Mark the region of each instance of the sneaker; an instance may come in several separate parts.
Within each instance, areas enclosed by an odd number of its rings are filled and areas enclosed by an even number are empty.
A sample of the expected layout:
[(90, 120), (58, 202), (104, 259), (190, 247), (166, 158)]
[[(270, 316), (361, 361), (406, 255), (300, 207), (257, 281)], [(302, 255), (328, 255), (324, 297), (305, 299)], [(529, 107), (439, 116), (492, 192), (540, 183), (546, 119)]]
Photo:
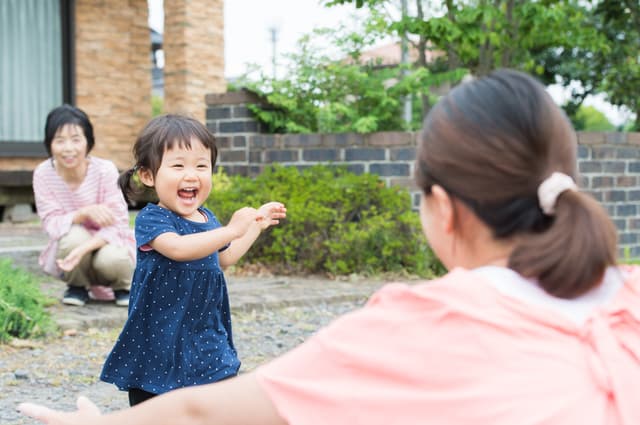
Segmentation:
[(115, 290), (114, 293), (115, 299), (115, 303), (117, 306), (121, 306), (128, 307), (129, 303), (130, 290)]
[(64, 304), (78, 306), (83, 306), (89, 299), (88, 292), (85, 288), (81, 287), (73, 286), (68, 286), (68, 287), (64, 294), (62, 301)]

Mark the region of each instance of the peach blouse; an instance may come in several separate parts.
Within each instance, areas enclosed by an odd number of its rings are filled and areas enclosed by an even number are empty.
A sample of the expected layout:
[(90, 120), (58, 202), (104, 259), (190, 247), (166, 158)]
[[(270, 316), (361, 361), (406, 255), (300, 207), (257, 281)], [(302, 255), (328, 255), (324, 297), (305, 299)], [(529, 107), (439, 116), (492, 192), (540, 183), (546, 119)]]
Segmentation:
[(256, 370), (258, 381), (281, 415), (291, 424), (391, 425), (396, 424), (498, 425), (587, 424), (640, 425), (640, 268), (609, 269), (607, 288), (594, 298), (593, 293), (569, 302), (586, 308), (577, 308), (578, 315), (565, 314), (552, 300), (545, 304), (531, 296), (502, 290), (505, 281), (515, 285), (536, 285), (507, 268), (498, 273), (457, 269), (437, 280), (412, 286), (392, 283), (374, 294), (366, 306), (337, 320), (294, 350)]

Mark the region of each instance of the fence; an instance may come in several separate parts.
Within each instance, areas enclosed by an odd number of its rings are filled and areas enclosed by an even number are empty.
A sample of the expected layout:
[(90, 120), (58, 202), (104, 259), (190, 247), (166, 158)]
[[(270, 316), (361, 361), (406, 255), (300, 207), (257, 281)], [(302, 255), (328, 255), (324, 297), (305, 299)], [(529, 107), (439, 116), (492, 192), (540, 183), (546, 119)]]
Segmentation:
[[(219, 149), (219, 164), (230, 174), (253, 176), (259, 174), (264, 167), (274, 163), (302, 168), (322, 163), (342, 164), (355, 173), (370, 173), (379, 175), (387, 184), (403, 186), (411, 192), (414, 207), (418, 206), (419, 192), (412, 180), (416, 150), (416, 134), (411, 132), (383, 132), (367, 134), (287, 134), (269, 135), (260, 133), (260, 125), (253, 117), (246, 105), (261, 101), (254, 94), (246, 92), (207, 95), (207, 126), (217, 137)], [(601, 133), (579, 132), (578, 167), (581, 174), (581, 187), (593, 195), (608, 211), (618, 229), (620, 254), (640, 259), (640, 133)]]

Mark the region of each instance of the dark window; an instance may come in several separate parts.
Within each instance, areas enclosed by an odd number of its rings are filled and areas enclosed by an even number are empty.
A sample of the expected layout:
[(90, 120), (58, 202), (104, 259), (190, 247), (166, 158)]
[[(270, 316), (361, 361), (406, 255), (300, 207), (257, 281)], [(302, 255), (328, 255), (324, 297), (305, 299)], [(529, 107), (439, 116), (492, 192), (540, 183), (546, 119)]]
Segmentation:
[(1, 0), (0, 5), (0, 156), (6, 157), (25, 156), (47, 156), (42, 143), (44, 122), (48, 111), (64, 102), (72, 103), (72, 73), (73, 67), (72, 32), (73, 0)]

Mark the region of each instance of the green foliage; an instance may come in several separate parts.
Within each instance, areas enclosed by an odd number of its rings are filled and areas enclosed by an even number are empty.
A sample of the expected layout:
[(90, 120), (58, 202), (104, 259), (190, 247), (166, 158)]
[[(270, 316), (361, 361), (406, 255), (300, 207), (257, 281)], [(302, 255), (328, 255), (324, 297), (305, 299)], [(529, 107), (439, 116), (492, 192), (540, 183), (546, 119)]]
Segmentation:
[(637, 258), (633, 258), (631, 255), (631, 251), (629, 247), (624, 247), (623, 251), (623, 255), (621, 259), (619, 260), (621, 264), (632, 265), (640, 265), (640, 258), (636, 257)]
[(636, 119), (634, 125), (636, 131), (640, 130), (640, 97), (638, 93), (640, 86), (640, 3), (636, 0), (601, 0), (595, 10), (595, 18), (601, 20), (602, 31), (606, 34), (610, 52), (606, 56), (598, 55), (600, 67), (603, 69), (601, 91), (607, 94), (608, 100), (615, 105), (624, 105), (636, 113)]
[(594, 107), (581, 105), (575, 117), (572, 121), (576, 130), (589, 131), (615, 131), (616, 129), (614, 125), (609, 122), (609, 121), (603, 113)]
[(212, 176), (212, 190), (217, 191), (226, 191), (232, 187), (232, 182), (228, 175), (224, 172), (224, 168), (222, 166), (218, 166)]
[(344, 168), (328, 166), (315, 166), (300, 171), (294, 167), (275, 166), (267, 169), (254, 179), (237, 176), (230, 177), (231, 185), (225, 188), (215, 187), (206, 204), (224, 224), (235, 210), (248, 205), (256, 207), (271, 200), (282, 201), (287, 207), (287, 219), (260, 236), (243, 261), (266, 264), (279, 273), (327, 273), (335, 275), (357, 274), (375, 274), (387, 272), (401, 272), (424, 276), (432, 276), (443, 272), (443, 268), (430, 251), (423, 236), (418, 215), (410, 209), (411, 202), (407, 191), (396, 187), (389, 188), (376, 176), (367, 174), (358, 176), (348, 172)]
[(0, 258), (0, 342), (6, 342), (13, 337), (22, 338), (29, 338), (42, 336), (54, 330), (55, 326), (44, 308), (49, 301), (40, 291), (37, 282), (34, 277), (24, 270), (14, 267), (10, 260), (5, 258)]
[(268, 101), (269, 105), (251, 105), (250, 109), (271, 133), (329, 133), (352, 132), (362, 133), (419, 128), (421, 124), (422, 114), (415, 114), (413, 122), (408, 124), (402, 119), (402, 99), (408, 95), (418, 96), (429, 95), (429, 87), (444, 82), (459, 81), (466, 72), (458, 70), (434, 75), (427, 68), (406, 66), (381, 66), (380, 62), (365, 62), (362, 58), (362, 52), (387, 34), (387, 25), (382, 16), (373, 12), (368, 21), (360, 24), (364, 27), (353, 32), (343, 25), (333, 29), (318, 29), (300, 39), (297, 53), (288, 55), (289, 64), (287, 74), (278, 80), (262, 74), (256, 79), (249, 73), (235, 83), (258, 93)]
[(600, 0), (589, 2), (592, 7), (584, 6), (583, 27), (593, 29), (598, 34), (588, 38), (577, 38), (577, 42), (561, 48), (550, 46), (536, 55), (545, 68), (544, 79), (550, 83), (558, 82), (564, 86), (570, 88), (572, 96), (565, 108), (569, 116), (574, 116), (585, 98), (590, 94), (605, 93), (608, 101), (615, 105), (623, 105), (636, 113), (640, 107), (636, 89), (640, 86), (640, 58), (638, 54), (640, 47), (640, 3), (636, 0)]
[(152, 96), (151, 99), (152, 113), (152, 117), (160, 116), (163, 112), (163, 98), (159, 96)]
[[(640, 3), (636, 0), (540, 0), (520, 1), (506, 0), (484, 1), (450, 0), (439, 2), (428, 2), (424, 0), (408, 1), (409, 9), (415, 13), (392, 19), (389, 26), (398, 34), (409, 33), (443, 54), (433, 65), (425, 64), (433, 73), (438, 62), (450, 71), (462, 67), (477, 76), (483, 75), (498, 67), (506, 67), (524, 70), (538, 76), (547, 84), (559, 83), (571, 90), (571, 97), (564, 107), (569, 116), (574, 117), (585, 98), (591, 94), (604, 93), (612, 104), (627, 107), (636, 114), (635, 128), (640, 128), (640, 98), (637, 94), (640, 80)], [(326, 6), (353, 4), (358, 8), (372, 10), (397, 7), (398, 2), (394, 0), (324, 0)]]

